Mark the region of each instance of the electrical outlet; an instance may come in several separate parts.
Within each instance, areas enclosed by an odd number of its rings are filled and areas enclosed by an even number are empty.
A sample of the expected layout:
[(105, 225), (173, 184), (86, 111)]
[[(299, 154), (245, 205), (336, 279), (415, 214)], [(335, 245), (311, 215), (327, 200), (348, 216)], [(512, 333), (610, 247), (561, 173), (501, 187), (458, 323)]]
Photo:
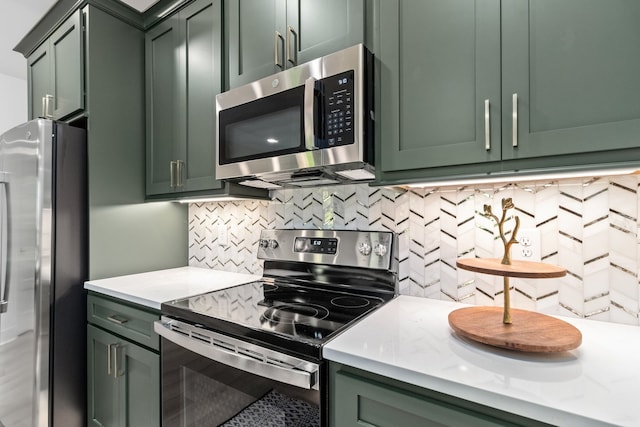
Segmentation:
[(219, 225), (218, 228), (218, 243), (222, 246), (227, 246), (228, 244), (228, 230), (226, 226), (224, 225)]
[(517, 238), (518, 243), (513, 245), (511, 249), (511, 255), (512, 259), (519, 260), (533, 261), (540, 262), (541, 260), (541, 252), (540, 231), (535, 228), (522, 228), (518, 230)]

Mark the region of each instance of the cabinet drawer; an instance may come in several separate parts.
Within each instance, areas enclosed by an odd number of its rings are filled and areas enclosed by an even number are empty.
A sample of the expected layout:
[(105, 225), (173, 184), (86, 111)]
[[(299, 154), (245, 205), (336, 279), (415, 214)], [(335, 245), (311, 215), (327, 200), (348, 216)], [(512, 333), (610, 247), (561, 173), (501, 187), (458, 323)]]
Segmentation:
[(87, 300), (87, 318), (88, 322), (101, 327), (133, 341), (137, 343), (159, 351), (159, 337), (153, 330), (153, 322), (161, 317), (159, 313), (142, 309), (93, 294), (89, 294)]
[(424, 427), (466, 426), (503, 427), (548, 427), (548, 424), (451, 396), (332, 362), (330, 366), (330, 426), (335, 427), (390, 427), (401, 426)]

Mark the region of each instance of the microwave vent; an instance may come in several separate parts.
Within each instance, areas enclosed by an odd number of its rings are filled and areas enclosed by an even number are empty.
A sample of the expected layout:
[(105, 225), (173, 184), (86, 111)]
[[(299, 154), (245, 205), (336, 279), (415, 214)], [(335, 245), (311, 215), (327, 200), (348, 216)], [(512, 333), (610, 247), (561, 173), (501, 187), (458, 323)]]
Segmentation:
[(326, 178), (314, 178), (316, 179), (302, 180), (292, 181), (287, 184), (297, 187), (309, 187), (325, 185), (331, 185), (338, 184), (341, 182)]

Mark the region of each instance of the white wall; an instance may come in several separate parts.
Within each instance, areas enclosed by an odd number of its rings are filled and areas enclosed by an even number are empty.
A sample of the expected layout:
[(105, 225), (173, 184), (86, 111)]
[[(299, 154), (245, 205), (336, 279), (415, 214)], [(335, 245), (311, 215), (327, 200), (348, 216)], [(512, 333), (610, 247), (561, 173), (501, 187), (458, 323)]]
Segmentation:
[(27, 84), (26, 80), (3, 74), (0, 74), (0, 134), (9, 129), (17, 125), (26, 121), (28, 116), (27, 110), (28, 106), (27, 97)]

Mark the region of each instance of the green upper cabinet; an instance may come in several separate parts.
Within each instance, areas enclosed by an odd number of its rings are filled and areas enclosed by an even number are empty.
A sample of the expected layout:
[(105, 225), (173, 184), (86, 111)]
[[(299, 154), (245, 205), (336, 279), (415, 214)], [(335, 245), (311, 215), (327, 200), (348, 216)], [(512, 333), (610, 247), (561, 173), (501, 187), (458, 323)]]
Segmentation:
[(84, 109), (84, 82), (83, 35), (82, 16), (80, 10), (76, 10), (48, 39), (27, 58), (28, 74), (29, 118), (45, 117), (55, 119), (64, 119), (77, 112)]
[(28, 79), (28, 113), (29, 119), (46, 116), (47, 103), (50, 103), (52, 95), (51, 84), (51, 64), (49, 43), (47, 41), (39, 47), (29, 56), (27, 61)]
[(606, 2), (595, 0), (432, 0), (412, 2), (382, 0), (375, 3), (378, 13), (374, 20), (380, 29), (376, 42), (376, 55), (379, 60), (379, 81), (377, 111), (379, 182), (386, 184), (456, 177), (480, 177), (490, 173), (591, 167), (631, 160), (628, 149), (638, 150), (640, 146), (640, 58), (637, 51), (640, 44), (640, 2), (621, 0)]
[(166, 19), (146, 33), (145, 42), (146, 46), (147, 150), (146, 195), (156, 195), (216, 189), (222, 188), (222, 182), (215, 180), (215, 95), (222, 91), (222, 45), (221, 0), (198, 0)]
[(364, 41), (365, 0), (225, 0), (225, 25), (227, 72), (226, 88), (233, 88), (262, 78), (291, 67)]
[[(605, 2), (596, 0), (510, 0), (502, 2), (503, 132), (503, 158), (510, 159), (567, 154), (636, 147), (640, 146), (640, 25), (640, 1), (610, 0)], [(513, 136), (514, 118), (517, 113), (517, 139)]]
[(380, 30), (377, 57), (381, 63), (378, 111), (383, 124), (379, 128), (381, 171), (403, 170), (500, 160), (500, 4), (499, 0), (440, 0), (418, 1), (383, 0), (379, 2), (380, 11), (379, 18)]

